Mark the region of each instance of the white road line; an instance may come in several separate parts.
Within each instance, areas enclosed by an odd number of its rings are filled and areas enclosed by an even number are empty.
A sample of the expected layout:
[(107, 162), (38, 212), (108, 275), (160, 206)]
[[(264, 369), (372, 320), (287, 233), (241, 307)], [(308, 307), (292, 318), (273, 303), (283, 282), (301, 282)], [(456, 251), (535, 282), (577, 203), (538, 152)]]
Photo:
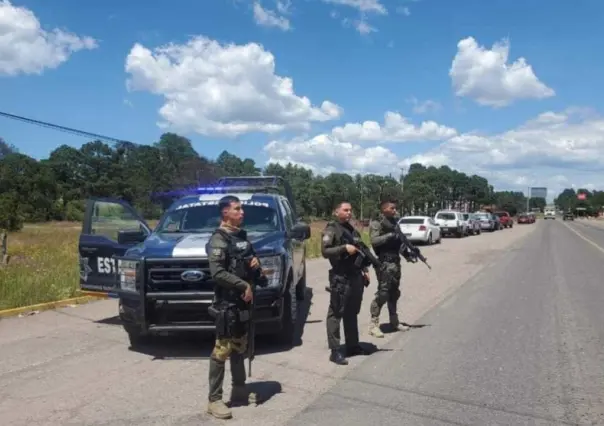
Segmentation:
[(596, 243), (590, 239), (586, 237), (576, 230), (571, 227), (566, 223), (562, 222), (562, 224), (582, 239), (604, 254), (604, 248), (603, 248)]

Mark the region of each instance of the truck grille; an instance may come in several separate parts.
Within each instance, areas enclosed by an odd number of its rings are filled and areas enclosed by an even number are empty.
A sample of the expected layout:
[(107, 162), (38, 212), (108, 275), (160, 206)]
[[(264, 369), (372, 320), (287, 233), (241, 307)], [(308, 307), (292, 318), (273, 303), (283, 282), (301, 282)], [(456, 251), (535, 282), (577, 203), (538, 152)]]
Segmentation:
[[(207, 260), (193, 260), (167, 259), (157, 260), (153, 259), (146, 262), (147, 276), (147, 291), (160, 292), (201, 291), (207, 291), (212, 292), (214, 288), (214, 283), (210, 277), (209, 265)], [(181, 274), (189, 270), (199, 270), (205, 273), (205, 277), (202, 281), (196, 282), (189, 282), (182, 279)]]

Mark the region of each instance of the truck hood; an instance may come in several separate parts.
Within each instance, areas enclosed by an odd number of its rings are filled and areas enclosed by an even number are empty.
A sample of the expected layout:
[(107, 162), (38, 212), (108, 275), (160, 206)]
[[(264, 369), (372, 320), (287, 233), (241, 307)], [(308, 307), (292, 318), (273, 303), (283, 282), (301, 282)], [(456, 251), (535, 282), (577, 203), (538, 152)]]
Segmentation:
[[(132, 256), (136, 257), (141, 256), (156, 258), (178, 258), (207, 257), (206, 246), (211, 236), (211, 233), (193, 233), (189, 234), (173, 233), (153, 233), (143, 243), (131, 248), (126, 252), (126, 256)], [(280, 231), (266, 233), (248, 232), (248, 237), (258, 255), (265, 255), (277, 252), (282, 248), (284, 237), (284, 232)]]

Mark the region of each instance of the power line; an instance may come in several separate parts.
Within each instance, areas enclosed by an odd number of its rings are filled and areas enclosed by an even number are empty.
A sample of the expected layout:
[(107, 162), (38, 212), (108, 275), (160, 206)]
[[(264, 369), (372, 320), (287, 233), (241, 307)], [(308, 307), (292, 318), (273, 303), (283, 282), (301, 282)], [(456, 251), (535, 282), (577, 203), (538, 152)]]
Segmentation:
[(52, 129), (79, 136), (82, 136), (97, 139), (118, 144), (135, 144), (132, 142), (128, 141), (94, 133), (76, 129), (51, 123), (33, 119), (0, 111), (0, 116), (11, 119)]

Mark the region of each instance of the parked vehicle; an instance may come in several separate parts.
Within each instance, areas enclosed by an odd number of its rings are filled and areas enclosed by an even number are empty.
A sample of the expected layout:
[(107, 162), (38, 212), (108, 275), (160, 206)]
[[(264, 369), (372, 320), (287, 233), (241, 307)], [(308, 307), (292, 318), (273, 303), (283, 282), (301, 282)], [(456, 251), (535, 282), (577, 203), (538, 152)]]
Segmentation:
[(470, 235), (477, 235), (481, 233), (481, 229), (479, 219), (472, 213), (463, 213), (464, 220), (467, 224), (467, 234)]
[(533, 222), (529, 215), (524, 213), (523, 213), (519, 215), (517, 220), (518, 222), (518, 224), (529, 224), (533, 223)]
[(512, 228), (513, 226), (513, 219), (510, 214), (506, 211), (498, 211), (493, 214), (497, 216), (498, 216), (500, 221), (501, 227), (506, 228)]
[[(214, 333), (216, 323), (207, 311), (214, 297), (214, 283), (210, 275), (206, 245), (212, 233), (220, 221), (217, 203), (223, 196), (230, 194), (239, 197), (245, 210), (245, 228), (268, 280), (268, 287), (257, 289), (255, 298), (258, 332), (272, 334), (276, 340), (289, 344), (294, 342), (298, 300), (303, 300), (306, 286), (306, 247), (304, 243), (310, 236), (310, 227), (297, 216), (291, 188), (287, 182), (279, 177), (224, 177), (212, 188), (199, 188), (169, 198), (176, 198), (163, 215), (155, 229), (151, 229), (140, 215), (125, 201), (108, 198), (93, 198), (88, 200), (79, 243), (80, 267), (80, 288), (87, 292), (102, 293), (119, 299), (118, 310), (120, 319), (133, 347), (143, 344), (151, 334), (160, 332), (199, 331)], [(285, 196), (269, 192), (279, 189), (279, 182), (285, 189)]]
[(405, 236), (412, 242), (421, 242), (430, 245), (434, 243), (440, 243), (442, 238), (440, 226), (430, 217), (428, 216), (405, 216), (398, 221), (398, 225)]
[(481, 230), (492, 232), (496, 230), (498, 223), (494, 217), (491, 213), (478, 211), (478, 212), (473, 213), (479, 222)]
[(441, 235), (454, 235), (458, 238), (462, 238), (466, 236), (467, 230), (467, 226), (464, 222), (462, 213), (452, 210), (442, 210), (437, 212), (433, 220), (437, 223), (441, 230)]

